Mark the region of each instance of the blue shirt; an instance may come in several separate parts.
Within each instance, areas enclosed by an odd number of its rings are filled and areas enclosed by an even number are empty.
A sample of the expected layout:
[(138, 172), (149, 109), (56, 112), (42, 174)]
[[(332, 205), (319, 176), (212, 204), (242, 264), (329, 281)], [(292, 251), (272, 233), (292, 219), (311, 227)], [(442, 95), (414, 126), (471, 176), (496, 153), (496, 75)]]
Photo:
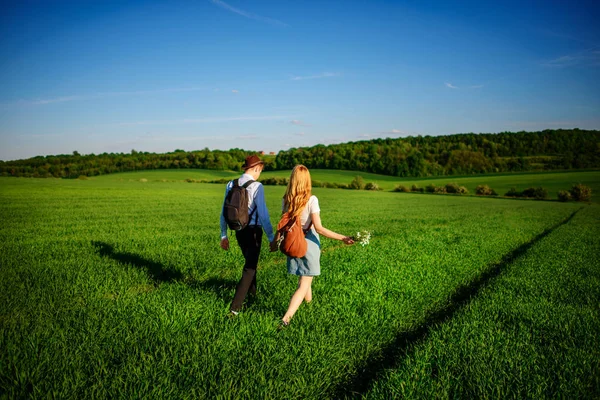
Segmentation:
[[(248, 208), (251, 219), (249, 222), (248, 226), (262, 226), (270, 242), (274, 241), (274, 234), (264, 196), (264, 189), (262, 183), (253, 183), (247, 188), (248, 198)], [(221, 238), (227, 238), (227, 224), (221, 211), (220, 223), (221, 233)], [(240, 186), (253, 179), (249, 174), (244, 174), (240, 177), (238, 182)], [(226, 185), (225, 198), (233, 186), (233, 181), (231, 181)]]

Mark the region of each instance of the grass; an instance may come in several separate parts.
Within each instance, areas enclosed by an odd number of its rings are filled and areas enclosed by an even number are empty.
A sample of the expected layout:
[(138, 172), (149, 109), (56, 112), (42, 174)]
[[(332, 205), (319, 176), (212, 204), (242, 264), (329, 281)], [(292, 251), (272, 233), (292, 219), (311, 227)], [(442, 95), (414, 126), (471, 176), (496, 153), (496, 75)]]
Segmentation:
[(239, 176), (241, 172), (213, 170), (191, 169), (166, 169), (164, 170), (149, 170), (102, 175), (90, 178), (91, 179), (114, 181), (138, 181), (141, 179), (147, 179), (148, 181), (167, 182), (181, 181), (190, 178), (198, 180), (211, 180), (223, 178), (232, 179)]
[[(588, 206), (566, 225), (561, 225), (582, 205), (573, 203), (513, 201), (449, 196), (404, 196), (388, 192), (364, 192), (317, 188), (325, 226), (348, 235), (361, 230), (374, 231), (369, 247), (348, 246), (323, 238), (322, 275), (314, 280), (314, 303), (303, 305), (287, 330), (277, 331), (277, 321), (284, 313), (298, 280), (286, 274), (284, 257), (279, 253), (267, 253), (265, 237), (258, 274), (259, 295), (237, 319), (225, 318), (241, 270), (242, 256), (237, 244), (228, 253), (219, 249), (218, 217), (223, 197), (223, 185), (189, 184), (182, 181), (162, 183), (162, 170), (145, 172), (98, 177), (86, 181), (72, 180), (0, 178), (0, 366), (0, 396), (30, 397), (291, 398), (322, 398), (358, 395), (384, 396), (395, 384), (393, 378), (365, 374), (364, 367), (375, 365), (403, 333), (435, 329), (437, 312), (452, 308), (460, 288), (470, 287), (501, 263), (510, 271), (530, 253), (508, 261), (505, 257), (532, 243), (531, 253), (544, 242), (535, 238), (552, 228), (547, 240), (570, 223), (577, 227), (582, 217), (595, 222), (586, 231), (597, 230), (598, 206)], [(547, 336), (546, 347), (568, 350), (573, 342), (564, 342), (565, 337), (599, 337), (597, 307), (588, 319), (570, 321), (571, 330), (562, 336)], [(599, 395), (598, 387), (586, 386), (584, 371), (575, 362), (562, 367), (538, 361), (531, 368), (552, 366), (552, 372), (567, 371), (578, 379), (550, 394), (588, 393)], [(585, 304), (587, 297), (577, 290), (580, 281), (555, 282), (553, 289)], [(400, 360), (416, 360), (406, 376), (421, 376), (420, 367), (428, 362), (427, 354), (414, 351), (412, 346)], [(285, 188), (265, 187), (273, 224)], [(536, 254), (533, 265), (547, 265), (549, 274), (559, 266), (551, 259), (556, 253), (548, 248)], [(597, 244), (597, 234), (577, 243), (577, 254), (592, 253)], [(518, 354), (499, 351), (488, 354), (500, 366), (508, 353), (507, 363), (521, 361)], [(495, 397), (497, 389), (489, 371), (480, 396)], [(422, 376), (432, 393), (443, 394), (434, 377)], [(479, 334), (504, 340), (501, 332), (494, 333), (492, 321)], [(592, 270), (598, 270), (598, 259), (580, 258), (572, 262), (590, 263)], [(498, 383), (513, 398), (522, 393), (520, 389)], [(532, 325), (530, 333), (544, 335), (544, 325)], [(515, 345), (527, 346), (528, 336), (516, 336)], [(585, 289), (598, 291), (598, 282), (590, 279)], [(454, 393), (471, 393), (467, 390), (457, 385)], [(508, 300), (517, 311), (520, 299)], [(571, 246), (565, 237), (559, 246)], [(594, 356), (593, 348), (582, 348)], [(507, 375), (514, 372), (505, 365)]]
[[(354, 171), (324, 170), (311, 170), (311, 175), (314, 180), (322, 182), (332, 182), (348, 184), (358, 175), (362, 176), (366, 182), (375, 182), (383, 189), (389, 191), (393, 189), (398, 185), (404, 185), (410, 188), (414, 184), (424, 188), (429, 184), (440, 186), (450, 183), (456, 183), (467, 188), (472, 196), (476, 187), (481, 184), (487, 184), (501, 196), (514, 186), (521, 191), (529, 187), (535, 187), (542, 186), (548, 190), (549, 199), (556, 200), (559, 190), (569, 190), (574, 183), (582, 183), (592, 188), (592, 201), (600, 204), (600, 171), (578, 171), (539, 173), (524, 173), (454, 177), (404, 178), (366, 173)], [(189, 169), (191, 170), (158, 170), (122, 173), (101, 176), (90, 179), (114, 182), (138, 181), (142, 179), (147, 179), (149, 183), (183, 181), (188, 178), (197, 180), (232, 179), (239, 176), (240, 172), (199, 170)], [(277, 177), (284, 178), (289, 178), (291, 171), (266, 171), (261, 174), (261, 179)]]
[[(444, 186), (448, 183), (456, 183), (461, 186), (465, 186), (472, 195), (478, 185), (486, 184), (493, 188), (502, 197), (512, 186), (521, 191), (529, 187), (536, 187), (541, 186), (547, 189), (549, 198), (556, 200), (559, 190), (569, 190), (574, 183), (581, 183), (591, 187), (593, 195), (592, 201), (600, 204), (600, 171), (583, 171), (555, 172), (542, 174), (538, 173), (527, 173), (495, 175), (482, 175), (463, 177), (448, 176), (444, 177), (416, 178), (402, 178), (351, 171), (319, 170), (311, 170), (312, 179), (324, 182), (336, 182), (349, 184), (355, 176), (359, 175), (363, 177), (366, 182), (372, 182), (376, 183), (385, 190), (391, 190), (398, 185), (404, 185), (410, 188), (414, 184), (423, 188), (428, 185)], [(289, 177), (291, 171), (271, 171), (262, 173), (261, 177)]]
[(396, 366), (385, 371), (367, 393), (366, 398), (418, 398), (447, 397), (470, 398), (494, 397), (505, 398), (595, 398), (600, 392), (600, 322), (598, 311), (598, 289), (600, 285), (599, 254), (588, 249), (598, 248), (598, 216), (593, 208), (584, 208), (568, 223), (558, 227), (543, 238), (520, 259), (506, 267), (500, 276), (484, 288), (476, 299), (457, 310), (453, 318), (432, 328), (424, 338), (398, 356)]

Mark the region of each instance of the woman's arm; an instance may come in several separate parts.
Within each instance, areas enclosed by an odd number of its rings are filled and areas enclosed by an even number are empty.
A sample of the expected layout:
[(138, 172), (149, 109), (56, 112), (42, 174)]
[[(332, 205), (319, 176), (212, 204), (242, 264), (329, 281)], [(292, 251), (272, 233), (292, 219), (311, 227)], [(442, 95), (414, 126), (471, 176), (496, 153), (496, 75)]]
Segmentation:
[(337, 240), (340, 240), (349, 245), (354, 243), (353, 239), (349, 237), (341, 235), (326, 228), (322, 225), (319, 213), (312, 213), (311, 216), (313, 224), (317, 233), (326, 237)]

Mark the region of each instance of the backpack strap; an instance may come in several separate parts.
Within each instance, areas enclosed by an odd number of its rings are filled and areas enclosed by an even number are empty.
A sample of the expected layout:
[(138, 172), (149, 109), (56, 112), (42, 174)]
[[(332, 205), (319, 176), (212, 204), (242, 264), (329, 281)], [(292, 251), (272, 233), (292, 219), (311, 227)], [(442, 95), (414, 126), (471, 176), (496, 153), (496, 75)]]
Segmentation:
[(254, 209), (250, 212), (249, 217), (249, 224), (250, 222), (251, 221), (254, 214), (257, 210), (258, 206), (256, 205), (254, 205)]
[[(252, 184), (256, 182), (258, 182), (254, 180), (250, 180), (248, 181), (243, 185), (241, 186), (246, 189)], [(238, 181), (238, 179), (235, 180)]]
[(313, 223), (312, 222), (312, 218), (311, 221), (307, 229), (303, 230), (304, 234), (306, 235), (310, 230), (312, 227)]
[[(257, 210), (258, 207), (255, 203), (254, 205), (254, 209), (250, 212), (249, 217), (248, 223), (250, 223), (252, 220), (254, 214)], [(245, 189), (247, 189), (249, 186), (258, 181), (252, 180), (250, 180), (248, 181), (242, 185), (241, 186)]]
[(236, 187), (240, 186), (239, 183), (239, 179), (235, 179), (231, 182), (233, 182), (233, 186), (231, 187)]

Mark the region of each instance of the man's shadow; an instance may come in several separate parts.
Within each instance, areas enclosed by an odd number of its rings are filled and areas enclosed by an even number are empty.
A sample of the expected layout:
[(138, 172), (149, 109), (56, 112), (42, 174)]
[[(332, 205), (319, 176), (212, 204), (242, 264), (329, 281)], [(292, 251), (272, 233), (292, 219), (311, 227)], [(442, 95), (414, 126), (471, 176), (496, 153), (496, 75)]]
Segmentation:
[(195, 281), (189, 282), (189, 286), (195, 289), (203, 291), (210, 291), (214, 292), (219, 299), (224, 302), (228, 302), (232, 301), (235, 289), (237, 285), (237, 281), (229, 279), (220, 278), (216, 277), (212, 277), (203, 281)]
[(115, 251), (113, 246), (104, 242), (92, 241), (92, 244), (96, 249), (100, 256), (111, 258), (123, 264), (129, 264), (135, 267), (146, 270), (150, 278), (157, 284), (167, 282), (180, 281), (184, 276), (178, 271), (167, 267), (160, 263), (145, 259), (133, 253), (121, 252)]
[(104, 242), (96, 241), (91, 242), (100, 256), (111, 258), (122, 264), (128, 264), (138, 268), (146, 270), (149, 276), (157, 285), (164, 282), (182, 282), (194, 289), (214, 292), (218, 298), (226, 302), (231, 300), (234, 297), (232, 291), (236, 289), (237, 281), (221, 278), (214, 277), (201, 281), (193, 279), (186, 279), (180, 271), (171, 268), (157, 262), (146, 259), (136, 254), (124, 252), (117, 252), (112, 245)]

